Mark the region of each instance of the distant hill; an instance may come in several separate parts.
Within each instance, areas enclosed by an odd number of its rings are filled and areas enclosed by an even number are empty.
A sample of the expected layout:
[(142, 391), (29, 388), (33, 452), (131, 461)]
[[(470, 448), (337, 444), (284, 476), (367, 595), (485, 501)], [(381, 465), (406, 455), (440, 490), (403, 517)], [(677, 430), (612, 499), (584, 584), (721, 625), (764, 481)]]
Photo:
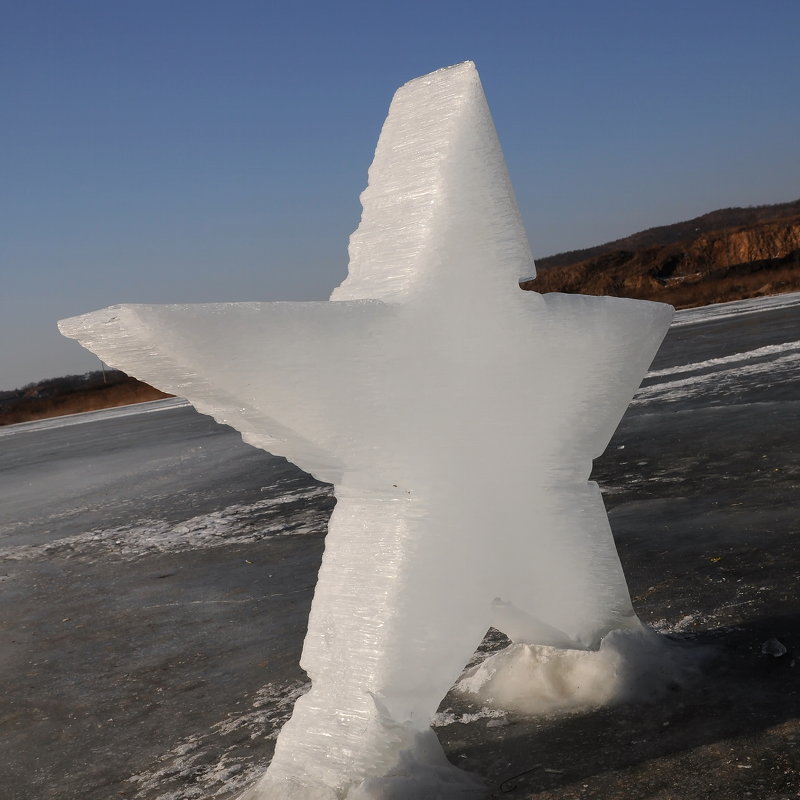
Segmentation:
[(620, 296), (663, 301), (679, 307), (690, 307), (756, 296), (800, 290), (800, 204), (799, 200), (790, 203), (718, 210), (694, 219), (648, 230), (592, 248), (554, 255), (537, 261), (537, 279), (521, 283), (522, 288), (542, 292), (560, 292)]
[(16, 423), (136, 403), (170, 396), (117, 370), (107, 370), (44, 380), (11, 391), (0, 391), (0, 426)]
[(632, 251), (662, 246), (693, 239), (700, 235), (746, 226), (753, 226), (800, 215), (800, 199), (787, 203), (757, 206), (728, 208), (714, 211), (689, 220), (668, 225), (651, 228), (614, 241), (580, 250), (569, 251), (538, 259), (536, 263), (538, 269), (570, 265), (617, 251)]

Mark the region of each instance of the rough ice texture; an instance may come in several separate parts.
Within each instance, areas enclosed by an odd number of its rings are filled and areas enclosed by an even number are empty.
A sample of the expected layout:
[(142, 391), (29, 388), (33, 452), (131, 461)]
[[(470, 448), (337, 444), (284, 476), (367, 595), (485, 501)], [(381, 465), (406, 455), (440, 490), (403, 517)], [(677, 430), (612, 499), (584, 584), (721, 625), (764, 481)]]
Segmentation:
[(471, 796), (476, 785), (446, 762), (428, 723), (490, 624), (502, 630), (516, 643), (583, 650), (597, 648), (610, 630), (638, 628), (599, 491), (588, 479), (592, 460), (602, 453), (665, 334), (673, 313), (670, 306), (630, 300), (522, 292), (517, 279), (533, 272), (529, 247), (476, 70), (467, 62), (408, 83), (395, 95), (370, 174), (360, 226), (352, 236), (350, 274), (328, 302), (115, 307), (62, 322), (60, 329), (112, 364), (164, 390), (188, 398), (200, 411), (241, 430), (244, 440), (290, 459), (317, 477), (335, 484), (336, 497), (301, 661), (313, 684), (280, 734), (270, 770), (247, 796), (253, 800)]
[(332, 295), (331, 300), (376, 299), (396, 302), (427, 291), (432, 283), (440, 286), (462, 281), (477, 281), (482, 285), (514, 289), (521, 278), (536, 275), (531, 251), (517, 208), (502, 152), (476, 69), (470, 62), (429, 74), (406, 84), (396, 92), (383, 127), (369, 175), (368, 185), (360, 197), (363, 208), (361, 223), (350, 239), (348, 276)]

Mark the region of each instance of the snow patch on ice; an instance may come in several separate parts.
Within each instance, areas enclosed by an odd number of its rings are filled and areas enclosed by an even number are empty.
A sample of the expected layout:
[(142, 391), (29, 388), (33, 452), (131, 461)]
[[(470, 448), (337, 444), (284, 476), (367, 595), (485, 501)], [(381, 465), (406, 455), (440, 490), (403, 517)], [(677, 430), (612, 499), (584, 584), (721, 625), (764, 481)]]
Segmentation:
[(673, 633), (683, 633), (699, 625), (704, 620), (699, 613), (693, 613), (682, 616), (677, 622), (671, 623), (664, 618), (652, 623), (651, 627), (658, 632), (666, 634)]
[(230, 797), (232, 792), (243, 791), (263, 773), (269, 761), (262, 756), (263, 747), (249, 743), (275, 739), (281, 727), (289, 717), (296, 700), (308, 691), (310, 683), (297, 683), (280, 686), (269, 683), (256, 692), (249, 710), (242, 714), (230, 713), (207, 732), (184, 738), (163, 754), (151, 768), (131, 776), (128, 781), (136, 786), (137, 792), (157, 800), (211, 800)]
[[(109, 555), (126, 560), (132, 560), (156, 553), (173, 553), (224, 546), (234, 542), (238, 544), (256, 542), (269, 537), (284, 535), (299, 535), (325, 532), (330, 512), (329, 504), (317, 501), (329, 498), (332, 490), (327, 486), (314, 486), (293, 490), (275, 498), (270, 498), (251, 504), (236, 504), (177, 523), (161, 519), (141, 520), (134, 523), (113, 528), (94, 530), (38, 545), (21, 545), (0, 549), (0, 559), (17, 560), (56, 556), (71, 557)], [(302, 509), (292, 508), (289, 514), (286, 507), (295, 503), (305, 505)]]
[(790, 354), (800, 351), (800, 340), (796, 340), (779, 344), (766, 346), (722, 357), (709, 359), (704, 361), (691, 363), (658, 370), (649, 370), (645, 380), (649, 380), (669, 375), (692, 373), (727, 365), (738, 364), (755, 359), (778, 355)]
[(756, 313), (785, 309), (800, 305), (800, 292), (733, 301), (677, 311), (672, 325), (677, 327)]
[(485, 706), (474, 712), (467, 712), (459, 714), (449, 709), (435, 714), (431, 723), (433, 727), (445, 727), (454, 724), (468, 724), (481, 719), (501, 719), (506, 717), (506, 711)]
[[(701, 395), (723, 394), (738, 387), (743, 379), (763, 376), (772, 383), (787, 378), (795, 378), (800, 360), (800, 342), (795, 341), (780, 345), (766, 347), (722, 358), (694, 363), (650, 373), (648, 379), (672, 375), (688, 374), (688, 376), (641, 386), (630, 405), (641, 405), (653, 402), (674, 402)], [(747, 363), (755, 359), (762, 359), (752, 363)]]

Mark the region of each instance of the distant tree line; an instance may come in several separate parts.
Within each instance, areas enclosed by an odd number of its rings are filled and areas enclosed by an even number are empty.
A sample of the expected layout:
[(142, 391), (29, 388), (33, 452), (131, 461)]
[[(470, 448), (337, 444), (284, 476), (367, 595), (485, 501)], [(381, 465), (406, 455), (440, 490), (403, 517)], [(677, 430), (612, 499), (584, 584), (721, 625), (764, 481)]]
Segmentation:
[(30, 383), (20, 388), (8, 391), (0, 391), (0, 408), (10, 406), (21, 400), (52, 398), (71, 394), (77, 392), (100, 388), (102, 386), (122, 383), (128, 380), (128, 376), (124, 372), (117, 370), (98, 370), (78, 375), (69, 375)]

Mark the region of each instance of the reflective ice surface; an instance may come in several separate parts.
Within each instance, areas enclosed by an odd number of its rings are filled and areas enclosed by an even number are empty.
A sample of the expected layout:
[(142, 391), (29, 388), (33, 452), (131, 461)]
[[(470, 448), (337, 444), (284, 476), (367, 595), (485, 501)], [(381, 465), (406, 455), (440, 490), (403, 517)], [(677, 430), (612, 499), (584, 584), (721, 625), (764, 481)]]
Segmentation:
[(280, 735), (270, 770), (248, 797), (286, 799), (466, 796), (481, 791), (445, 761), (428, 723), (490, 624), (501, 629), (515, 642), (592, 650), (610, 630), (638, 627), (599, 491), (588, 479), (592, 459), (602, 453), (672, 320), (672, 307), (640, 301), (522, 292), (517, 281), (535, 271), (493, 124), (474, 65), (469, 62), (410, 81), (394, 97), (370, 171), (360, 226), (350, 239), (350, 274), (327, 302), (114, 307), (61, 322), (61, 329), (112, 365), (190, 401), (202, 412), (239, 429), (247, 442), (283, 456), (336, 487), (337, 504), (331, 520), (301, 663), (313, 682)]

